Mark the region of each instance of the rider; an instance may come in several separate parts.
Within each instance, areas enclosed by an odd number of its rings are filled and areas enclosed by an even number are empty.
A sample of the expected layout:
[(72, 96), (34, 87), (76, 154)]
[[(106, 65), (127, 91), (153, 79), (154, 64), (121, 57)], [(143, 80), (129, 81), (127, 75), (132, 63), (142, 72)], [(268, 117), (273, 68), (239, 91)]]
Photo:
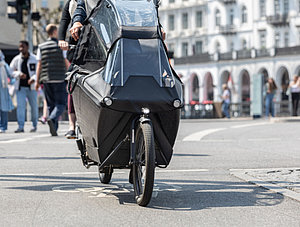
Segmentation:
[[(74, 40), (77, 41), (79, 38), (79, 31), (83, 26), (83, 22), (91, 12), (94, 7), (96, 7), (96, 6), (98, 2), (97, 0), (77, 0), (77, 6), (75, 11), (73, 15), (72, 22), (72, 26), (70, 30), (71, 35)], [(161, 29), (162, 35), (163, 40), (165, 40), (165, 33), (163, 30), (161, 25), (159, 25)], [(154, 4), (155, 4), (156, 8), (158, 8), (159, 0), (153, 0)]]

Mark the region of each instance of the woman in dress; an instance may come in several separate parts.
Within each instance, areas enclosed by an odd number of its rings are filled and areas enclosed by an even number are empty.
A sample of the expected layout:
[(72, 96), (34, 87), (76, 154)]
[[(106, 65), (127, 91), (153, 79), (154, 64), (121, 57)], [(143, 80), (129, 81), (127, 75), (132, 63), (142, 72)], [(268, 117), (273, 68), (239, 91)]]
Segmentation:
[(11, 76), (10, 69), (8, 65), (5, 61), (5, 59), (4, 55), (0, 49), (0, 133), (4, 133), (7, 129), (8, 121), (8, 112), (14, 109), (11, 98), (9, 94), (8, 87), (8, 77), (12, 83), (13, 78)]

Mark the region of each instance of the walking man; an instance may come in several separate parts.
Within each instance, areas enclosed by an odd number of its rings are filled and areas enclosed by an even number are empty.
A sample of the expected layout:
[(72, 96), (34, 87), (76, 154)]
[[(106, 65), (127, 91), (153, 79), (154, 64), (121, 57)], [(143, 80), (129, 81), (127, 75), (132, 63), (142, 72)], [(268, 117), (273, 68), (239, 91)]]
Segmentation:
[(14, 78), (16, 78), (15, 86), (17, 98), (17, 112), (18, 128), (14, 133), (20, 133), (24, 132), (25, 117), (26, 111), (26, 97), (31, 107), (31, 112), (32, 128), (29, 132), (36, 132), (37, 128), (38, 115), (37, 94), (35, 90), (34, 83), (36, 80), (36, 67), (37, 61), (35, 55), (29, 52), (29, 43), (26, 41), (19, 41), (19, 50), (20, 54), (15, 57), (12, 61), (10, 65), (11, 70)]
[(52, 136), (57, 136), (58, 122), (58, 118), (64, 111), (66, 107), (67, 93), (66, 89), (65, 74), (67, 67), (68, 69), (69, 63), (66, 58), (66, 51), (63, 52), (58, 45), (58, 30), (57, 26), (53, 24), (49, 24), (46, 28), (46, 31), (49, 37), (47, 41), (39, 45), (37, 56), (38, 63), (37, 68), (37, 79), (36, 90), (38, 89), (41, 83), (44, 84), (44, 92), (46, 99), (49, 111), (49, 116), (47, 122), (48, 123), (50, 132)]

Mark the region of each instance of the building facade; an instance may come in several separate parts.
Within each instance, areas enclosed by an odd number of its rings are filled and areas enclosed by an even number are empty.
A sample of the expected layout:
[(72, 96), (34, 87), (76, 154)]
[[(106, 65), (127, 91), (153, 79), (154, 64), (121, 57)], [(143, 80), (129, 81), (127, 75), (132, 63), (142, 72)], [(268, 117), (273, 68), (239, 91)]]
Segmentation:
[(162, 2), (159, 10), (160, 20), (167, 34), (166, 42), (169, 50), (174, 51), (174, 68), (181, 76), (184, 83), (185, 91), (184, 95), (186, 104), (214, 102), (220, 101), (222, 83), (228, 83), (232, 88), (232, 103), (250, 104), (254, 94), (251, 94), (254, 75), (261, 75), (263, 83), (269, 77), (273, 77), (278, 87), (276, 98), (277, 104), (277, 116), (282, 112), (283, 106), (287, 105), (289, 97), (286, 93), (288, 84), (294, 75), (298, 75), (300, 71), (300, 0), (294, 0), (174, 0), (167, 0)]

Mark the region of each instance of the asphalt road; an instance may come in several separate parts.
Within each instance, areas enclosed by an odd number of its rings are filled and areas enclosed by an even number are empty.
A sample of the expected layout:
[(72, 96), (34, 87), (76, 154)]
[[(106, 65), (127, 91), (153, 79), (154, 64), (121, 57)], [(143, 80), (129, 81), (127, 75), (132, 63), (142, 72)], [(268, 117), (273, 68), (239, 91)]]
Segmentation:
[(83, 167), (74, 140), (67, 140), (63, 136), (68, 124), (61, 124), (58, 138), (49, 136), (48, 127), (40, 124), (37, 133), (29, 133), (30, 125), (26, 125), (24, 134), (13, 134), (17, 124), (10, 123), (8, 132), (0, 135), (0, 226), (167, 226), (300, 226), (300, 202), (239, 179), (230, 173), (230, 169), (249, 169), (295, 167), (300, 167), (300, 122), (282, 122), (272, 123), (266, 120), (183, 120), (181, 124), (171, 163), (167, 169), (156, 169), (154, 192), (149, 206), (145, 208), (137, 205), (134, 200), (132, 187), (128, 182), (128, 170), (115, 170), (111, 185), (104, 185), (99, 182), (96, 166), (87, 170)]

